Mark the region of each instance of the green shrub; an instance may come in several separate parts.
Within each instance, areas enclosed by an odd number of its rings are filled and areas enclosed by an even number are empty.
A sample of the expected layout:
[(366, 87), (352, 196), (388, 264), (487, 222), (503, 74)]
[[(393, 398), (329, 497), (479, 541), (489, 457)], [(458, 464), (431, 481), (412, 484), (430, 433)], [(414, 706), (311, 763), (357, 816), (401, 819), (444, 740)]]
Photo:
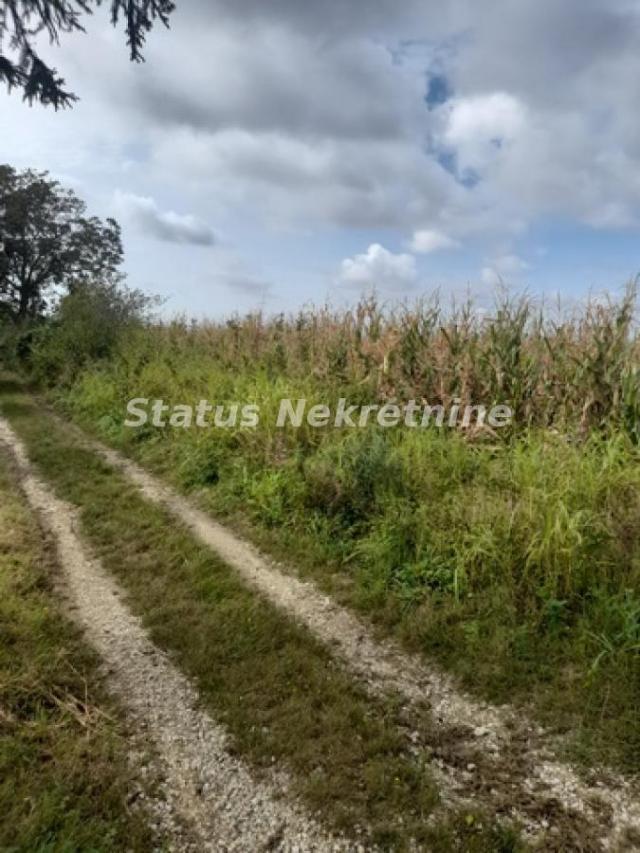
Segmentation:
[(141, 324), (154, 301), (137, 291), (132, 291), (116, 285), (85, 284), (63, 297), (52, 315), (36, 327), (30, 347), (28, 365), (35, 379), (47, 385), (70, 383), (85, 365), (110, 358), (127, 332)]

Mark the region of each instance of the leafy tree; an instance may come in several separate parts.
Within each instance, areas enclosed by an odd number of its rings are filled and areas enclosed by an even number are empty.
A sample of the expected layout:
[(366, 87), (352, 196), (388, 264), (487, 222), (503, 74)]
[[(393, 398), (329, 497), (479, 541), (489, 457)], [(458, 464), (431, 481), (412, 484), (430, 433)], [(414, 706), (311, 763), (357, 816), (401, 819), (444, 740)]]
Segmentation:
[[(93, 12), (93, 8), (102, 5), (103, 0), (0, 0), (0, 81), (6, 82), (10, 90), (14, 88), (22, 89), (25, 99), (31, 103), (35, 100), (55, 108), (68, 106), (78, 98), (65, 89), (65, 83), (56, 70), (41, 59), (34, 45), (35, 38), (44, 32), (52, 43), (58, 43), (61, 33), (83, 31), (82, 16)], [(117, 25), (120, 19), (124, 19), (131, 61), (143, 61), (142, 52), (147, 34), (158, 20), (167, 27), (175, 5), (171, 0), (109, 0), (112, 25)], [(17, 55), (11, 60), (6, 54), (6, 49)]]
[(37, 317), (45, 311), (49, 294), (57, 291), (72, 292), (88, 282), (101, 281), (105, 283), (118, 282), (122, 277), (118, 270), (124, 258), (118, 222), (110, 218), (103, 221), (96, 217), (85, 217), (85, 203), (71, 190), (65, 189), (45, 172), (41, 173), (30, 170), (19, 172), (8, 166), (0, 166), (0, 312), (18, 321)]

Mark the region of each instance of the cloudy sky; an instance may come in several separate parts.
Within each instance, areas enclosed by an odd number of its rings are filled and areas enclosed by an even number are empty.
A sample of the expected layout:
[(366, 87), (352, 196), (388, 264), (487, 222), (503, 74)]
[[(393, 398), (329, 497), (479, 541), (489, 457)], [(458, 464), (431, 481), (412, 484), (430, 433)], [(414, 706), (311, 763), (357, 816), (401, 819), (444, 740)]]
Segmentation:
[(388, 300), (410, 298), (438, 288), (444, 293), (476, 292), (483, 299), (500, 280), (531, 292), (579, 297), (588, 291), (615, 290), (640, 270), (640, 2), (625, 0), (251, 0), (179, 0), (170, 31), (155, 30), (148, 40), (145, 65), (129, 65), (123, 34), (110, 28), (104, 8), (88, 22), (87, 33), (64, 38), (60, 47), (43, 49), (82, 100), (72, 110), (56, 113), (0, 91), (0, 161), (46, 169), (86, 198), (92, 213), (117, 216), (123, 227), (130, 283), (169, 297), (166, 311), (215, 316), (262, 306), (272, 312), (314, 301), (350, 302), (373, 285)]

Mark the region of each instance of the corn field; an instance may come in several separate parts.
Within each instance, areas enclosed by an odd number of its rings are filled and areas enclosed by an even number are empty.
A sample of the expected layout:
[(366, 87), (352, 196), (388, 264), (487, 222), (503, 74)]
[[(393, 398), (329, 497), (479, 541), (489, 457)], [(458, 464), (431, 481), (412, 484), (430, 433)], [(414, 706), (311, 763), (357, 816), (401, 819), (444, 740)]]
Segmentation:
[(182, 320), (157, 325), (145, 333), (146, 347), (175, 366), (194, 357), (211, 368), (237, 372), (262, 370), (276, 377), (311, 380), (328, 391), (347, 390), (369, 400), (412, 400), (448, 406), (458, 397), (462, 405), (507, 403), (513, 408), (517, 428), (542, 427), (583, 434), (594, 428), (623, 427), (636, 442), (640, 437), (640, 338), (635, 324), (636, 288), (632, 285), (620, 301), (589, 301), (581, 309), (548, 311), (527, 297), (498, 299), (492, 311), (478, 311), (471, 301), (447, 309), (436, 299), (388, 310), (373, 297), (364, 299), (352, 310), (337, 312), (328, 308), (301, 310), (297, 315), (268, 317), (259, 312), (217, 323), (190, 324)]

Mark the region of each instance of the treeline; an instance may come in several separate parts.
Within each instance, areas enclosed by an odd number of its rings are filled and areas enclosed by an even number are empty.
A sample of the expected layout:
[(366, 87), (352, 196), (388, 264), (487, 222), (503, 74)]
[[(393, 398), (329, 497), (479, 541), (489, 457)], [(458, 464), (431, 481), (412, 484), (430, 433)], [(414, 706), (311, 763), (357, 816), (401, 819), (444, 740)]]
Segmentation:
[(108, 357), (124, 330), (143, 321), (154, 301), (140, 292), (128, 289), (122, 272), (123, 252), (119, 224), (113, 219), (102, 220), (86, 214), (86, 204), (72, 191), (63, 187), (46, 173), (29, 170), (20, 172), (7, 165), (0, 165), (0, 356), (6, 364), (21, 365), (48, 385), (65, 379), (87, 362)]

